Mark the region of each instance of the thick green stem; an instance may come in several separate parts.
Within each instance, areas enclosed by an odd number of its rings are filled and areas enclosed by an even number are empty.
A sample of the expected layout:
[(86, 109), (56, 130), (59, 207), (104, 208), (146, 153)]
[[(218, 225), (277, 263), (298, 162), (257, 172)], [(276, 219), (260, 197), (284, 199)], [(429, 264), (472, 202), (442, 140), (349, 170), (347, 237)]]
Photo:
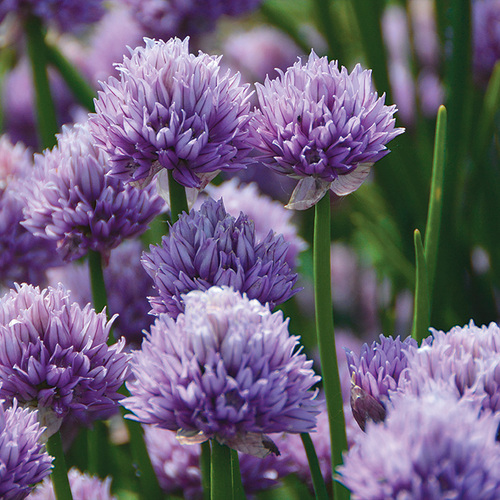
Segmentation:
[(331, 6), (333, 2), (330, 0), (314, 0), (313, 4), (316, 14), (317, 24), (328, 45), (328, 56), (337, 60), (343, 60), (343, 54), (341, 45), (337, 37), (337, 31)]
[(58, 127), (54, 103), (51, 93), (47, 69), (47, 49), (43, 27), (39, 18), (32, 16), (28, 16), (25, 22), (24, 26), (27, 42), (27, 49), (32, 69), (35, 93), (37, 126), (40, 143), (43, 149), (52, 147), (57, 143), (55, 135), (58, 131)]
[(86, 434), (87, 438), (87, 448), (88, 470), (91, 474), (96, 475), (102, 478), (106, 477), (108, 470), (110, 456), (108, 452), (109, 445), (108, 440), (109, 437), (107, 428), (104, 422), (100, 421), (96, 421), (93, 425), (93, 429), (89, 429)]
[(211, 439), (211, 500), (228, 500), (232, 499), (232, 485), (231, 462), (231, 457), (230, 448), (225, 445), (220, 445), (215, 439)]
[(172, 224), (178, 220), (179, 216), (182, 212), (188, 213), (188, 207), (185, 188), (174, 180), (171, 170), (168, 170), (169, 194), (170, 200), (171, 216), (171, 220)]
[(50, 455), (54, 457), (54, 461), (53, 463), (54, 467), (51, 474), (51, 478), (54, 489), (56, 500), (72, 500), (72, 495), (69, 483), (67, 467), (63, 450), (61, 437), (59, 432), (57, 432), (48, 439), (47, 444), (47, 450)]
[(210, 489), (211, 459), (211, 454), (210, 441), (206, 441), (201, 444), (200, 466), (202, 477), (203, 496), (204, 500), (210, 500), (211, 488)]
[(302, 441), (307, 457), (315, 494), (316, 500), (328, 500), (328, 495), (325, 483), (322, 475), (314, 445), (310, 436), (308, 433), (302, 433), (301, 436)]
[[(318, 344), (320, 355), (323, 384), (328, 410), (331, 442), (332, 468), (334, 473), (337, 466), (342, 464), (342, 453), (347, 450), (347, 443), (342, 395), (337, 360), (334, 332), (331, 289), (330, 238), (330, 201), (329, 192), (315, 206), (314, 234), (313, 241), (315, 308), (316, 327)], [(339, 483), (334, 481), (334, 492), (336, 500), (348, 498), (348, 491)]]
[(233, 500), (245, 500), (246, 497), (245, 494), (241, 476), (238, 453), (236, 450), (232, 449), (230, 450), (231, 456), (231, 470), (232, 480)]
[(92, 296), (95, 310), (98, 312), (102, 311), (107, 305), (107, 296), (103, 273), (102, 258), (101, 253), (96, 251), (90, 250), (88, 254), (91, 286)]
[(64, 56), (56, 46), (47, 45), (46, 50), (48, 63), (54, 66), (59, 72), (65, 81), (71, 91), (78, 102), (88, 110), (92, 112), (95, 110), (93, 100), (96, 96), (96, 92), (87, 81), (80, 73)]
[(412, 332), (412, 336), (420, 345), (423, 339), (429, 335), (428, 329), (430, 325), (429, 302), (429, 292), (427, 270), (426, 262), (420, 232), (417, 228), (414, 233), (414, 240), (416, 259), (416, 280), (414, 306), (414, 315)]

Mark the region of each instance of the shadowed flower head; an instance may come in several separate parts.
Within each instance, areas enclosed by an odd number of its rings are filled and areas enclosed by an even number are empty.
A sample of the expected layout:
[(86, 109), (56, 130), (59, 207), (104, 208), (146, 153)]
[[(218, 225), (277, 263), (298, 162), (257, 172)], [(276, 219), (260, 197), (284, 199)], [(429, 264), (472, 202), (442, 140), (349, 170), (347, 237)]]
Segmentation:
[(311, 368), (312, 364), (298, 348), (298, 338), (288, 334), (288, 323), (279, 312), (272, 314), (268, 307), (226, 287), (213, 287), (205, 292), (194, 291), (184, 296), (186, 307), (185, 313), (179, 315), (176, 321), (164, 314), (157, 319), (142, 345), (142, 349), (133, 354), (132, 369), (136, 378), (127, 385), (132, 396), (124, 400), (122, 404), (134, 413), (133, 419), (175, 431), (186, 441), (193, 437), (199, 442), (212, 438), (247, 453), (263, 456), (276, 449), (264, 434), (280, 432), (307, 432), (315, 428), (317, 408), (316, 392), (309, 389), (320, 379)]
[(262, 0), (165, 0), (161, 1), (155, 0), (121, 0), (130, 7), (133, 16), (142, 25), (149, 35), (164, 39), (175, 35), (180, 36), (192, 35), (213, 30), (217, 19), (223, 15), (238, 16), (257, 8)]
[(88, 426), (94, 419), (107, 418), (117, 410), (117, 403), (121, 396), (117, 393), (127, 374), (128, 355), (121, 352), (124, 345), (123, 341), (110, 347), (106, 345), (112, 323), (107, 321), (105, 312), (97, 313), (88, 305), (83, 309), (71, 301), (69, 295), (63, 287), (43, 289), (24, 284), (18, 285), (0, 300), (0, 396), (9, 401), (16, 399), (22, 404), (39, 409), (39, 420), (49, 427), (48, 434), (56, 432), (63, 420), (69, 419)]
[(108, 159), (105, 153), (95, 146), (86, 126), (77, 124), (72, 128), (63, 127), (63, 132), (58, 137), (58, 145), (53, 149), (36, 156), (36, 170), (33, 177), (26, 184), (26, 202), (24, 226), (37, 236), (57, 241), (58, 252), (67, 261), (78, 259), (91, 250), (106, 254), (126, 238), (135, 236), (145, 231), (149, 222), (162, 210), (163, 200), (157, 195), (152, 186), (142, 190), (126, 185), (114, 177), (108, 176)]
[(5, 500), (15, 500), (25, 498), (30, 492), (35, 484), (49, 474), (51, 469), (52, 459), (47, 453), (44, 446), (39, 442), (42, 432), (38, 422), (36, 413), (27, 409), (18, 408), (16, 400), (12, 406), (4, 411), (3, 402), (0, 402), (0, 497)]
[(7, 15), (14, 12), (23, 18), (31, 14), (41, 18), (45, 23), (54, 24), (60, 31), (73, 31), (87, 24), (93, 23), (99, 20), (104, 14), (103, 0), (87, 0), (83, 2), (80, 0), (4, 0), (0, 2), (0, 22), (2, 22)]
[(288, 205), (289, 208), (305, 209), (315, 204), (330, 188), (336, 195), (346, 195), (357, 189), (368, 175), (371, 166), (389, 152), (385, 144), (404, 131), (400, 128), (395, 128), (395, 106), (384, 106), (385, 96), (379, 98), (372, 85), (371, 71), (363, 71), (358, 64), (350, 74), (343, 66), (339, 72), (336, 62), (328, 62), (327, 57), (319, 58), (313, 51), (304, 65), (300, 60), (274, 80), (266, 79), (264, 85), (256, 84), (260, 108), (255, 111), (252, 123), (252, 143), (261, 153), (260, 159), (278, 172), (300, 179)]
[(436, 499), (451, 498), (489, 500), (500, 498), (500, 445), (495, 440), (498, 424), (498, 416), (486, 415), (480, 418), (476, 408), (458, 401), (451, 395), (437, 393), (420, 398), (410, 396), (400, 399), (383, 424), (368, 424), (367, 431), (344, 458), (344, 465), (339, 468), (340, 481), (352, 491), (353, 499), (380, 500), (389, 498)]
[(50, 266), (61, 264), (55, 252), (55, 244), (41, 238), (37, 238), (20, 224), (23, 219), (23, 210), (24, 204), (20, 196), (20, 181), (24, 178), (30, 176), (33, 166), (30, 152), (20, 143), (13, 145), (6, 136), (0, 136), (0, 282), (6, 286), (10, 286), (16, 281), (25, 281), (37, 284), (43, 281), (45, 269)]
[(138, 47), (116, 67), (120, 72), (120, 80), (112, 77), (104, 84), (95, 103), (97, 113), (90, 116), (90, 127), (97, 144), (109, 154), (112, 168), (111, 173), (121, 179), (133, 181), (139, 185), (144, 186), (160, 171), (171, 170), (175, 180), (186, 187), (202, 188), (221, 170), (235, 171), (245, 167), (248, 162), (247, 125), (249, 118), (248, 85), (239, 85), (239, 75), (220, 74), (220, 57), (210, 56), (201, 52), (196, 56), (189, 53), (188, 38), (182, 41), (176, 38), (167, 42), (145, 39), (145, 47)]
[(256, 242), (254, 224), (242, 213), (237, 219), (227, 214), (222, 200), (216, 201), (210, 199), (201, 206), (199, 211), (192, 210), (189, 214), (183, 213), (171, 228), (168, 236), (163, 236), (161, 245), (150, 247), (150, 253), (144, 253), (142, 262), (145, 269), (152, 278), (159, 295), (150, 299), (153, 314), (158, 314), (166, 312), (174, 318), (184, 309), (181, 295), (192, 290), (206, 290), (214, 285), (226, 285), (246, 294), (251, 299), (255, 298), (262, 303), (268, 302), (272, 308), (290, 298), (297, 290), (292, 290), (297, 278), (285, 260), (288, 247), (282, 236), (275, 236), (271, 230), (263, 240)]
[[(103, 480), (95, 476), (91, 476), (87, 473), (83, 473), (73, 467), (68, 473), (68, 477), (72, 494), (73, 500), (116, 500), (116, 497), (111, 495), (111, 478), (107, 478)], [(28, 500), (56, 500), (53, 485), (51, 480), (47, 477), (30, 495)]]

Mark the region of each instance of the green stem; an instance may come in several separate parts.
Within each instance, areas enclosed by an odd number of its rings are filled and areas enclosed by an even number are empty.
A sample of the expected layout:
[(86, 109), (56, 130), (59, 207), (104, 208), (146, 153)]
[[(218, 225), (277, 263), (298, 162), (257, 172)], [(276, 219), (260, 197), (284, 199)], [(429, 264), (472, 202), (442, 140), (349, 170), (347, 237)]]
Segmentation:
[(420, 345), (423, 339), (429, 335), (428, 331), (430, 324), (428, 282), (426, 261), (420, 232), (417, 228), (414, 232), (414, 239), (416, 259), (416, 279), (414, 305), (414, 316), (413, 321), (412, 336)]
[[(330, 250), (331, 243), (330, 234), (330, 199), (329, 192), (315, 205), (315, 211), (313, 245), (315, 312), (317, 337), (321, 363), (321, 369), (329, 419), (331, 443), (332, 467), (334, 473), (337, 466), (342, 465), (342, 453), (347, 450), (347, 443), (343, 405), (335, 343), (332, 306)], [(336, 500), (348, 498), (348, 491), (339, 483), (334, 481), (334, 492)]]
[(429, 303), (430, 311), (432, 308), (432, 295), (437, 258), (442, 208), (443, 182), (446, 146), (446, 127), (447, 115), (445, 106), (440, 106), (437, 117), (434, 151), (432, 177), (427, 222), (425, 234), (425, 259), (427, 267), (427, 272), (429, 291)]
[(201, 444), (200, 466), (202, 477), (203, 496), (204, 500), (210, 500), (210, 491), (211, 493), (210, 484), (211, 462), (211, 454), (210, 441), (206, 441)]
[(46, 447), (49, 454), (55, 458), (53, 463), (54, 467), (51, 474), (51, 479), (53, 484), (56, 500), (73, 500), (68, 478), (68, 472), (62, 445), (61, 435), (58, 431), (48, 439)]
[(48, 63), (52, 65), (58, 70), (76, 99), (83, 107), (92, 112), (95, 110), (93, 101), (96, 96), (96, 92), (87, 81), (80, 73), (64, 56), (57, 47), (47, 44), (46, 51)]
[(102, 311), (107, 305), (107, 296), (103, 273), (102, 256), (100, 252), (91, 250), (88, 253), (91, 288), (93, 301), (95, 310), (98, 312)]
[(325, 483), (322, 475), (314, 445), (310, 436), (308, 433), (302, 433), (301, 436), (302, 441), (307, 457), (315, 494), (316, 500), (328, 500), (328, 495)]
[(216, 439), (211, 439), (211, 500), (228, 500), (232, 498), (232, 486), (231, 463), (231, 454), (228, 446), (219, 444)]
[(183, 212), (189, 213), (188, 207), (185, 188), (173, 179), (172, 170), (168, 170), (169, 194), (170, 199), (171, 217), (171, 221), (173, 225), (178, 219), (179, 215)]
[(231, 460), (232, 488), (233, 494), (233, 500), (244, 500), (246, 498), (242, 481), (239, 462), (238, 452), (233, 449), (230, 450)]
[(43, 27), (39, 18), (32, 16), (28, 16), (25, 22), (24, 27), (27, 40), (27, 50), (30, 60), (32, 69), (35, 93), (37, 126), (38, 130), (39, 138), (42, 148), (51, 148), (57, 143), (55, 135), (58, 131), (58, 126), (54, 103), (51, 93), (47, 69), (47, 49)]
[(108, 472), (109, 460), (110, 459), (108, 451), (109, 448), (108, 433), (106, 425), (101, 421), (96, 421), (93, 425), (93, 429), (89, 429), (86, 434), (87, 438), (87, 448), (88, 470), (91, 474), (96, 475), (102, 478), (106, 477)]
[(331, 4), (334, 3), (330, 0), (314, 0), (313, 3), (316, 13), (317, 24), (321, 33), (326, 39), (329, 51), (328, 56), (337, 60), (343, 60), (342, 48), (336, 35), (337, 31), (333, 14), (332, 16)]

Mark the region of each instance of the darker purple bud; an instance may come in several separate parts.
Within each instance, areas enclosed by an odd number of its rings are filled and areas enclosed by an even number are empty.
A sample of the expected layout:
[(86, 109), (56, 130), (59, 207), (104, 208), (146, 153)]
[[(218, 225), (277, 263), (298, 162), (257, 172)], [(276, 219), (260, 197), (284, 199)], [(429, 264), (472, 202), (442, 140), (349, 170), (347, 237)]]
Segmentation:
[(350, 399), (350, 404), (353, 416), (360, 428), (364, 431), (365, 429), (367, 420), (370, 420), (376, 423), (384, 421), (387, 413), (384, 405), (360, 387), (353, 384), (351, 388)]
[(292, 272), (286, 260), (288, 245), (281, 236), (275, 236), (271, 230), (265, 238), (257, 243), (253, 224), (242, 212), (237, 219), (226, 213), (222, 200), (216, 201), (210, 199), (201, 206), (200, 210), (182, 214), (177, 222), (171, 227), (169, 236), (164, 236), (161, 245), (150, 247), (150, 253), (144, 253), (142, 262), (145, 269), (151, 277), (159, 296), (150, 298), (153, 314), (166, 313), (175, 318), (184, 308), (180, 295), (193, 290), (206, 290), (213, 285), (228, 286), (264, 303), (269, 303), (271, 308), (289, 299), (297, 290), (292, 289), (298, 276)]

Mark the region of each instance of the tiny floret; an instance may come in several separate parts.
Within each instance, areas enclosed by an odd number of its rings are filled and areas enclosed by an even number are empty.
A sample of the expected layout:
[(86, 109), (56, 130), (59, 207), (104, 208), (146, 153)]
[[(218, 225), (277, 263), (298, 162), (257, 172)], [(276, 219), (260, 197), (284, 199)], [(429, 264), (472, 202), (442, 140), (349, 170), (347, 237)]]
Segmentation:
[(104, 84), (95, 103), (96, 113), (90, 116), (91, 131), (98, 145), (110, 155), (112, 175), (141, 186), (147, 185), (157, 172), (165, 175), (169, 169), (177, 182), (188, 188), (202, 188), (220, 171), (235, 171), (246, 167), (250, 148), (247, 142), (249, 114), (249, 85), (239, 85), (239, 76), (220, 72), (220, 58), (200, 52), (197, 56), (189, 53), (188, 38), (182, 40), (175, 38), (166, 42), (145, 39), (145, 47), (138, 47), (116, 67), (120, 73), (120, 80), (112, 77)]
[(366, 178), (372, 165), (389, 152), (385, 145), (404, 130), (395, 127), (395, 106), (384, 106), (385, 94), (379, 98), (372, 85), (371, 71), (362, 69), (358, 64), (350, 74), (345, 67), (338, 69), (337, 62), (328, 62), (326, 57), (320, 58), (312, 51), (306, 63), (298, 61), (284, 73), (279, 70), (280, 76), (272, 81), (268, 77), (264, 84), (256, 84), (259, 105), (254, 114), (251, 124), (252, 143), (261, 153), (260, 159), (272, 169), (299, 180), (287, 207), (295, 209), (307, 209), (319, 201), (329, 189), (339, 196), (347, 195), (357, 189)]
[(310, 390), (320, 379), (312, 369), (312, 364), (298, 348), (298, 338), (288, 334), (288, 322), (283, 320), (282, 312), (273, 313), (265, 306), (227, 287), (213, 287), (205, 292), (192, 291), (184, 297), (186, 308), (185, 313), (179, 315), (176, 321), (164, 314), (158, 318), (143, 342), (141, 350), (133, 353), (132, 370), (135, 378), (126, 384), (132, 396), (121, 403), (134, 413), (135, 420), (175, 431), (183, 442), (200, 442), (211, 438), (247, 453), (263, 456), (276, 449), (266, 434), (280, 432), (302, 433), (314, 430), (318, 411), (317, 391)]

